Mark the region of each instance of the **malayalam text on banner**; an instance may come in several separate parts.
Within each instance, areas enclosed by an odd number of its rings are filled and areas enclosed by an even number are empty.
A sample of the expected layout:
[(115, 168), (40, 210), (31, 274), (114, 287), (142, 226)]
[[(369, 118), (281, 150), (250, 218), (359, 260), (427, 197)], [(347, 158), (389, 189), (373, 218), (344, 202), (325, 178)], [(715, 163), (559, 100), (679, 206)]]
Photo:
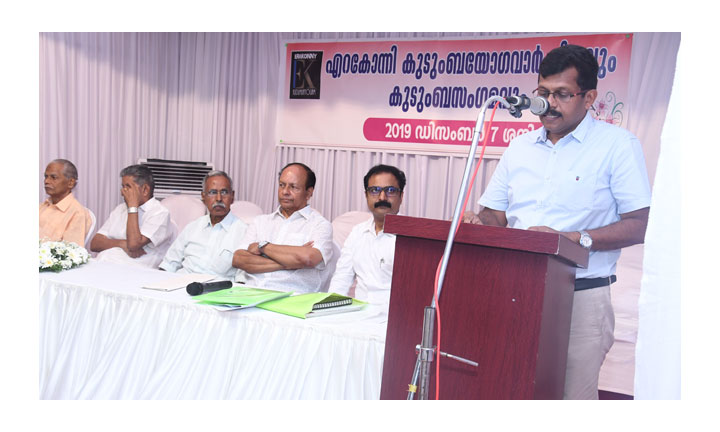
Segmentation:
[[(627, 90), (633, 34), (598, 34), (467, 40), (425, 40), (289, 43), (286, 47), (286, 65), (279, 130), (281, 143), (302, 145), (414, 151), (465, 152), (471, 142), (477, 116), (483, 104), (492, 96), (530, 95), (537, 86), (539, 65), (546, 54), (554, 48), (569, 43), (587, 47), (599, 61), (598, 96), (591, 112), (596, 118), (623, 126), (628, 115)], [(527, 111), (518, 120), (499, 106), (488, 139), (489, 152), (499, 154), (516, 135), (542, 127), (538, 117)]]

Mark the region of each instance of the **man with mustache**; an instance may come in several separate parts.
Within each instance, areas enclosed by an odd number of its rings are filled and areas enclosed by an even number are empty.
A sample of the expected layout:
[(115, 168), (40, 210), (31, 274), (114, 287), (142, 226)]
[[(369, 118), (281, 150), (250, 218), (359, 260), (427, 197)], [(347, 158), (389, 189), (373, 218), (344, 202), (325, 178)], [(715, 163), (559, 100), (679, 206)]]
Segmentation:
[(189, 223), (183, 230), (167, 252), (159, 268), (167, 271), (181, 273), (198, 273), (211, 274), (224, 279), (232, 279), (235, 273), (232, 263), (234, 249), (244, 235), (247, 225), (229, 211), (234, 199), (234, 192), (231, 178), (224, 171), (216, 170), (208, 173), (203, 180), (203, 190), (201, 197), (208, 210), (207, 214)]
[(237, 268), (236, 281), (256, 287), (300, 293), (317, 292), (327, 280), (327, 264), (332, 257), (332, 225), (318, 212), (307, 204), (313, 194), (316, 181), (316, 176), (310, 168), (301, 163), (294, 162), (285, 166), (279, 173), (278, 190), (279, 207), (271, 214), (257, 216), (249, 226), (233, 257), (233, 266)]
[(551, 50), (540, 64), (536, 95), (546, 98), (550, 105), (549, 111), (540, 117), (543, 127), (520, 136), (513, 140), (503, 155), (478, 204), (484, 207), (478, 215), (468, 211), (464, 218), (465, 222), (558, 233), (590, 250), (588, 269), (577, 269), (571, 322), (564, 395), (565, 399), (598, 399), (598, 375), (606, 354), (614, 342), (614, 316), (610, 296), (610, 284), (615, 281), (616, 264), (622, 248), (643, 242), (648, 218), (651, 193), (642, 149), (638, 139), (626, 130), (593, 118), (588, 111), (597, 97), (598, 62), (588, 49), (572, 44)]
[(91, 218), (86, 208), (79, 203), (72, 193), (72, 189), (76, 186), (78, 178), (77, 169), (73, 163), (64, 159), (57, 159), (50, 162), (46, 168), (44, 175), (44, 188), (49, 198), (39, 205), (39, 237), (41, 241), (64, 241), (73, 242), (80, 246), (85, 246), (85, 238), (92, 224)]
[(373, 216), (354, 227), (345, 242), (328, 291), (345, 295), (349, 295), (352, 285), (356, 283), (354, 298), (389, 307), (390, 294), (396, 235), (383, 232), (385, 216), (389, 214), (397, 214), (401, 205), (406, 181), (405, 174), (396, 167), (387, 165), (378, 165), (371, 168), (363, 179), (368, 208)]

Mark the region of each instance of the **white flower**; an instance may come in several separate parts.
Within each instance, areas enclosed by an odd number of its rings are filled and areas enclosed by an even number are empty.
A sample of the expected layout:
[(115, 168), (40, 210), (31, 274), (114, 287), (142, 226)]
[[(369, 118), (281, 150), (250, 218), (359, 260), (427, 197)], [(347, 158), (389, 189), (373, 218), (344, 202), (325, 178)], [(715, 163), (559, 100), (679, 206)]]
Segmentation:
[(45, 242), (41, 242), (39, 246), (39, 270), (49, 269), (56, 271), (73, 268), (87, 262), (89, 257), (88, 251), (74, 243), (66, 242), (56, 242), (49, 241)]
[(83, 263), (82, 256), (82, 255), (79, 250), (75, 249), (71, 249), (68, 254), (68, 257), (73, 264), (78, 265), (82, 263)]
[(48, 256), (49, 257), (41, 258), (40, 261), (40, 268), (48, 268), (52, 267), (53, 263), (53, 262), (52, 258)]
[(39, 258), (40, 262), (44, 262), (52, 259), (52, 256), (50, 252), (48, 250), (46, 253), (41, 250), (39, 254)]

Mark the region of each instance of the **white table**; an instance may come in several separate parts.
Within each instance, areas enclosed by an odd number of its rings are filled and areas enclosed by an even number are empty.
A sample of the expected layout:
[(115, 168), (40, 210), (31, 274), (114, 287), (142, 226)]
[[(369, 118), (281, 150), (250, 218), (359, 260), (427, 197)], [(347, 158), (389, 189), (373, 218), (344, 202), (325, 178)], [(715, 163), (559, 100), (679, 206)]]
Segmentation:
[(255, 308), (225, 313), (196, 303), (184, 290), (163, 292), (139, 288), (146, 283), (162, 280), (175, 275), (160, 271), (92, 261), (68, 272), (40, 274), (40, 399), (379, 399), (387, 314), (371, 306), (362, 311), (303, 320)]

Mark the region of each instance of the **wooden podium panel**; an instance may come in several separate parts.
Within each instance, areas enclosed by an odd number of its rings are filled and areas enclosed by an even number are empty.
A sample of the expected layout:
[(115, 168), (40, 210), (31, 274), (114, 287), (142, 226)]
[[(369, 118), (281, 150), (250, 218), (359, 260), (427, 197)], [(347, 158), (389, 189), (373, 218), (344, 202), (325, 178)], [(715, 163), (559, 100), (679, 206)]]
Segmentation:
[[(461, 224), (447, 269), (443, 290), (439, 301), (442, 351), (478, 362), (479, 366), (475, 367), (444, 358), (440, 360), (440, 399), (562, 399), (576, 265), (587, 266), (588, 252), (560, 235), (503, 228)], [(405, 399), (416, 359), (415, 347), (421, 342), (424, 307), (432, 303), (434, 279), (444, 248), (451, 222), (400, 216), (387, 216), (384, 231), (397, 234), (381, 393), (381, 399)], [(433, 360), (429, 396), (435, 396), (435, 362)], [(437, 343), (437, 322), (433, 342)]]

